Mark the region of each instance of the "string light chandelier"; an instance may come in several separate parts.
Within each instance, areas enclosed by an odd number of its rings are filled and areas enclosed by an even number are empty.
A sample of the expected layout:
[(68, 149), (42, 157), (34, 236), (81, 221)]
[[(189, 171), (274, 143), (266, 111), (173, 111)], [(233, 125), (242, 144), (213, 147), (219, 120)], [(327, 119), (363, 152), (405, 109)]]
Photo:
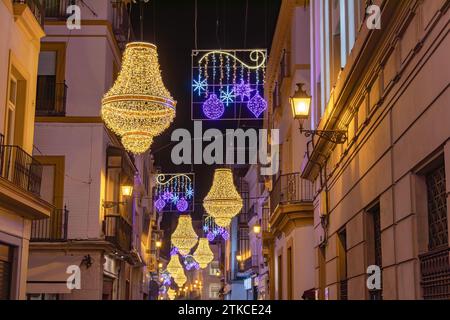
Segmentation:
[(199, 263), (201, 269), (205, 269), (208, 265), (208, 264), (212, 262), (214, 258), (214, 255), (211, 249), (210, 250), (209, 242), (207, 238), (202, 238), (199, 240), (199, 244), (193, 256), (195, 260)]
[(198, 237), (193, 228), (192, 223), (192, 218), (188, 215), (179, 215), (178, 225), (171, 237), (172, 244), (177, 247), (180, 254), (184, 256), (188, 255), (190, 251), (197, 243)]
[(177, 295), (176, 291), (170, 288), (169, 288), (167, 292), (167, 296), (168, 296), (170, 300), (174, 300), (175, 299)]
[(156, 46), (152, 44), (143, 42), (132, 42), (127, 45), (124, 54), (121, 70), (113, 86), (105, 95), (102, 101), (102, 118), (106, 125), (110, 129), (120, 137), (125, 149), (135, 154), (141, 154), (148, 150), (153, 142), (153, 138), (159, 135), (169, 127), (175, 116), (176, 103), (169, 92), (165, 87), (162, 79)]
[(182, 264), (180, 263), (179, 256), (177, 255), (173, 255), (175, 256), (172, 256), (166, 268), (166, 271), (173, 277), (177, 275), (184, 274), (184, 270)]
[(234, 184), (233, 177), (231, 169), (216, 169), (212, 186), (210, 191), (204, 200), (203, 205), (207, 213), (215, 219), (215, 223), (219, 226), (225, 228), (229, 226), (233, 217), (234, 217), (239, 213), (243, 206), (243, 201)]
[(173, 276), (174, 282), (179, 286), (177, 287), (182, 287), (187, 282), (187, 278), (185, 274), (184, 273), (182, 274), (178, 274)]

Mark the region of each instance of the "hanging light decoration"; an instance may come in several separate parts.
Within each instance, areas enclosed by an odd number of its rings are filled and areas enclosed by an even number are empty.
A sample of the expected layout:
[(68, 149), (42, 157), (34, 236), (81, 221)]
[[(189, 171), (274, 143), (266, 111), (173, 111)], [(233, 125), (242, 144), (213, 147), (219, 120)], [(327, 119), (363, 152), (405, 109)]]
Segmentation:
[(214, 254), (210, 248), (208, 239), (204, 238), (199, 239), (199, 244), (193, 256), (195, 260), (199, 263), (201, 269), (205, 269), (208, 265), (208, 264), (212, 262), (214, 258)]
[(187, 278), (183, 271), (183, 273), (182, 274), (178, 274), (173, 276), (174, 282), (179, 286), (177, 287), (182, 287), (187, 282)]
[(177, 255), (173, 255), (175, 256), (172, 256), (166, 268), (166, 270), (173, 278), (175, 275), (184, 274), (184, 270), (182, 264), (180, 263), (179, 256)]
[(174, 300), (175, 299), (177, 294), (176, 291), (170, 288), (169, 288), (167, 292), (167, 296), (168, 296), (170, 300)]
[(178, 221), (178, 225), (171, 237), (172, 244), (177, 247), (180, 254), (184, 256), (188, 255), (190, 251), (196, 244), (198, 240), (198, 237), (193, 228), (192, 223), (192, 218), (188, 215), (181, 215)]
[(162, 81), (156, 46), (152, 44), (143, 42), (134, 42), (127, 45), (124, 54), (121, 70), (113, 86), (105, 95), (102, 101), (102, 117), (108, 128), (121, 137), (122, 143), (127, 150), (136, 154), (141, 154), (148, 150), (153, 142), (153, 138), (159, 135), (168, 128), (175, 116), (175, 109), (176, 103)]
[(214, 218), (217, 225), (224, 228), (230, 225), (232, 218), (239, 213), (243, 206), (243, 202), (241, 197), (237, 191), (233, 181), (232, 171), (229, 169), (216, 169), (214, 176), (213, 184), (208, 194), (204, 200), (203, 205), (208, 214)]

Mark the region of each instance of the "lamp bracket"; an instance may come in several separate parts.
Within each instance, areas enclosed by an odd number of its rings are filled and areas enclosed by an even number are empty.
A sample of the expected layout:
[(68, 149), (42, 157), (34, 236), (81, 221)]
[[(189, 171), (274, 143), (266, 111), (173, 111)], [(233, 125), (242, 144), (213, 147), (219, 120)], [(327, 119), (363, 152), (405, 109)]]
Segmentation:
[(318, 136), (326, 140), (335, 144), (344, 144), (347, 140), (348, 139), (347, 135), (347, 131), (343, 130), (306, 130), (301, 127), (299, 131), (307, 137), (316, 136)]

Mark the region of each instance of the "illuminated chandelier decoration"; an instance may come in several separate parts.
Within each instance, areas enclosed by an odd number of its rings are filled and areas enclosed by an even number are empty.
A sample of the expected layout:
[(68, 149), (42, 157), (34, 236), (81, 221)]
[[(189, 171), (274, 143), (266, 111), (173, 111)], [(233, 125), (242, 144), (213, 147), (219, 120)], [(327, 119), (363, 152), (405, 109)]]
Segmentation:
[(233, 120), (237, 119), (246, 120), (258, 120), (266, 109), (268, 105), (264, 98), (265, 73), (267, 60), (267, 52), (263, 49), (256, 49), (252, 50), (193, 50), (192, 55), (192, 116), (192, 120)]
[(197, 243), (198, 237), (193, 228), (192, 223), (192, 218), (188, 215), (181, 215), (178, 221), (178, 225), (176, 229), (172, 234), (171, 239), (173, 246), (177, 247), (179, 253), (183, 256), (188, 255), (190, 251)]
[(154, 137), (158, 136), (169, 127), (175, 116), (176, 103), (162, 81), (156, 45), (143, 42), (134, 42), (127, 45), (124, 54), (121, 70), (113, 86), (105, 95), (102, 101), (102, 118), (108, 128), (120, 137), (125, 149), (135, 154), (145, 153), (150, 147)]
[(208, 239), (204, 238), (200, 238), (198, 246), (197, 248), (193, 255), (194, 259), (198, 262), (201, 269), (205, 269), (208, 265), (208, 264), (212, 262), (214, 258), (214, 254), (210, 248)]
[(237, 191), (233, 181), (233, 177), (231, 169), (216, 169), (212, 186), (210, 191), (204, 200), (203, 205), (207, 213), (215, 219), (215, 223), (219, 226), (225, 228), (229, 226), (233, 217), (234, 217), (239, 213), (243, 206), (243, 201), (240, 195)]
[[(185, 281), (186, 283), (186, 278), (182, 264), (180, 263), (179, 256), (177, 255), (173, 255), (175, 256), (172, 256), (166, 268), (166, 270), (172, 277), (176, 283), (180, 286), (184, 285)], [(184, 283), (183, 281), (184, 278)]]
[(194, 193), (195, 175), (192, 173), (183, 173), (179, 174), (160, 174), (156, 175), (156, 187), (154, 195), (154, 205), (158, 212), (177, 212), (179, 213), (192, 212), (194, 207)]
[(183, 271), (183, 273), (181, 274), (177, 274), (173, 276), (174, 282), (180, 287), (185, 286), (183, 285), (187, 282), (187, 278)]
[(229, 233), (227, 229), (222, 227), (220, 227), (215, 223), (214, 218), (210, 216), (206, 216), (204, 220), (203, 229), (204, 232), (208, 241), (212, 242), (219, 236), (221, 236), (226, 242), (229, 238)]
[(177, 295), (176, 291), (170, 288), (169, 288), (167, 292), (167, 295), (170, 300), (174, 300), (175, 299)]

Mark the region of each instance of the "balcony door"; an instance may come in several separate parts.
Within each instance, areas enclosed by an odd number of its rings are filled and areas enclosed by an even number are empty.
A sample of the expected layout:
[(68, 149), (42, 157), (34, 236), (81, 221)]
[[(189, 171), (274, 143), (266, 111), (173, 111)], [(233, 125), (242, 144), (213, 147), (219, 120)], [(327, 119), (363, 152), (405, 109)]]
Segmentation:
[(39, 57), (36, 104), (36, 112), (37, 116), (65, 116), (65, 99), (66, 95), (65, 76), (65, 43), (42, 43), (41, 50)]
[(9, 300), (11, 297), (11, 287), (13, 270), (12, 269), (13, 262), (12, 255), (13, 251), (12, 247), (0, 243), (0, 300)]
[(16, 123), (16, 110), (18, 94), (18, 82), (16, 78), (11, 74), (9, 85), (9, 93), (7, 109), (6, 117), (6, 121), (5, 144), (8, 145), (14, 145), (14, 135)]

